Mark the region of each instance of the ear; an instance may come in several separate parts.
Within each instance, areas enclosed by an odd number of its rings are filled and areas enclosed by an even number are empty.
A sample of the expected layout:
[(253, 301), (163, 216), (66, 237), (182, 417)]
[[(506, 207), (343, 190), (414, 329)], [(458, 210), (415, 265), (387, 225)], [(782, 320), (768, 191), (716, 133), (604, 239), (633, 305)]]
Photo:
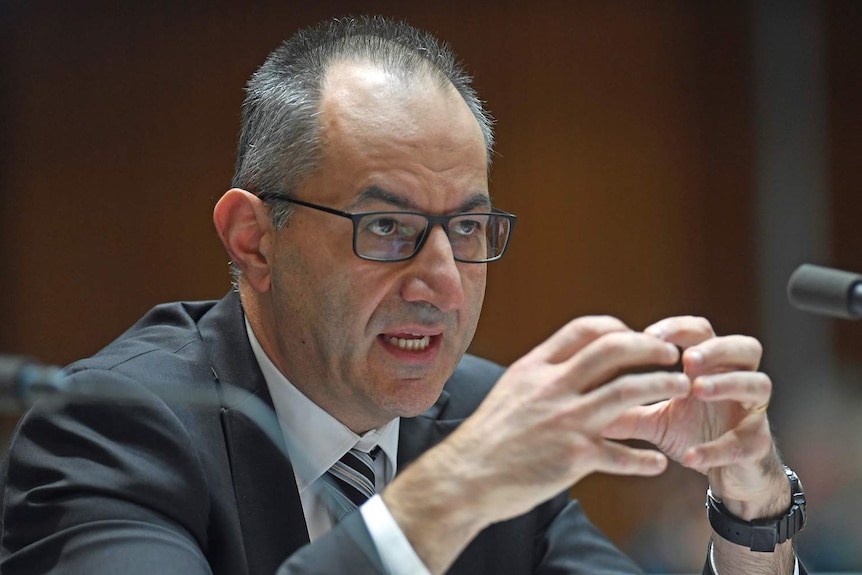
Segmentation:
[(269, 290), (271, 277), (269, 263), (267, 257), (271, 234), (275, 233), (267, 210), (262, 201), (254, 195), (242, 189), (235, 188), (226, 192), (217, 203), (214, 209), (213, 217), (216, 230), (232, 262), (242, 270), (244, 277), (256, 291), (264, 292)]

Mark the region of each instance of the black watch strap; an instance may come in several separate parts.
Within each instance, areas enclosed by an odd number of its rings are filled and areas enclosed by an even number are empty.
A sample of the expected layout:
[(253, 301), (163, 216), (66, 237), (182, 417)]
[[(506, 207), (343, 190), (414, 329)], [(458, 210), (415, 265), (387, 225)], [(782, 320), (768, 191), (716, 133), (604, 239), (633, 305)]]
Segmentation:
[(714, 497), (708, 488), (706, 502), (709, 521), (714, 531), (724, 539), (758, 552), (773, 552), (776, 545), (783, 543), (803, 529), (806, 521), (806, 501), (801, 482), (795, 473), (785, 465), (784, 470), (790, 484), (791, 492), (791, 504), (789, 509), (781, 518), (746, 521), (730, 513), (719, 500)]

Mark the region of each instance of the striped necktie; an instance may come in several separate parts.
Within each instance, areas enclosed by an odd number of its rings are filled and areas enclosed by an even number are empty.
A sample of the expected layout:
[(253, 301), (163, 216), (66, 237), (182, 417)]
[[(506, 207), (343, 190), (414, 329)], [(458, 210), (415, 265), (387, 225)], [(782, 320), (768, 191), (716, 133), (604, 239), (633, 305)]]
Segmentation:
[(349, 451), (324, 474), (325, 484), (334, 504), (332, 509), (337, 523), (342, 520), (344, 516), (356, 509), (374, 495), (375, 491), (374, 461), (379, 451), (379, 447), (375, 447), (370, 454), (354, 448)]

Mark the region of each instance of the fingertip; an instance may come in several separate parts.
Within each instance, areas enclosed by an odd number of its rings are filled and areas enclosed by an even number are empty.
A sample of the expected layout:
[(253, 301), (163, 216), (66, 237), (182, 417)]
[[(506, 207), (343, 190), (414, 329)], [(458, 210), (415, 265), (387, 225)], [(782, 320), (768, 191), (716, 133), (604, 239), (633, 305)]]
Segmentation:
[(700, 397), (705, 398), (714, 394), (715, 390), (715, 383), (711, 379), (703, 377), (697, 377), (693, 383), (693, 392)]
[(667, 457), (663, 453), (657, 452), (653, 452), (654, 466), (657, 473), (661, 473), (667, 468), (669, 461)]
[(703, 459), (703, 454), (695, 447), (690, 447), (685, 453), (683, 457), (683, 464), (689, 467), (697, 467), (702, 463)]
[(668, 465), (668, 459), (663, 453), (656, 451), (650, 451), (644, 454), (641, 461), (642, 465), (639, 471), (641, 475), (651, 476), (658, 475), (665, 471)]
[(676, 363), (680, 357), (680, 352), (678, 347), (672, 343), (667, 343), (666, 345), (668, 356), (668, 361), (672, 363)]
[(678, 373), (680, 374), (676, 374), (675, 380), (676, 384), (675, 386), (676, 396), (679, 397), (687, 396), (692, 390), (692, 383), (688, 376), (682, 373)]
[(685, 360), (693, 366), (691, 367), (701, 367), (704, 363), (704, 357), (703, 353), (699, 350), (695, 349), (689, 349), (685, 355)]
[(664, 339), (666, 334), (664, 330), (657, 324), (653, 324), (645, 329), (644, 332), (645, 334), (650, 335), (659, 339)]

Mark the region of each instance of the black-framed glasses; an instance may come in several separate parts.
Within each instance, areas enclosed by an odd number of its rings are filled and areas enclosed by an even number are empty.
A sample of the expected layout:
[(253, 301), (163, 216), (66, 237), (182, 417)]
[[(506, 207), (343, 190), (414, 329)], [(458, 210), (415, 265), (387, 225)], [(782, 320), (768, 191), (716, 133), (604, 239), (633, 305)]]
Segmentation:
[(361, 259), (380, 262), (398, 262), (411, 259), (421, 250), (434, 226), (441, 225), (449, 239), (455, 261), (467, 263), (486, 263), (500, 259), (505, 253), (517, 216), (494, 208), (489, 212), (469, 212), (446, 215), (431, 215), (418, 212), (402, 211), (383, 211), (351, 213), (299, 200), (278, 192), (263, 192), (257, 196), (264, 201), (282, 201), (350, 219), (353, 223), (353, 252)]

